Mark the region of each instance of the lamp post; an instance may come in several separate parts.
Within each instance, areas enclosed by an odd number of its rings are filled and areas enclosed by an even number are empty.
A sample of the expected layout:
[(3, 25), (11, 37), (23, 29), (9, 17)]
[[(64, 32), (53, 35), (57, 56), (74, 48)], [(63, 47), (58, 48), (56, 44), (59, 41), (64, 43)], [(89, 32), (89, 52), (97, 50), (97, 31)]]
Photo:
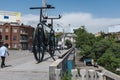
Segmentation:
[(62, 44), (61, 45), (62, 49), (64, 49), (65, 43), (65, 32), (63, 26), (59, 24), (57, 24), (58, 27), (62, 27), (63, 36), (62, 37)]
[(72, 43), (72, 46), (76, 46), (74, 44), (74, 36), (73, 27), (74, 29), (73, 25), (71, 28), (71, 24), (69, 24), (71, 36), (71, 39), (70, 39)]

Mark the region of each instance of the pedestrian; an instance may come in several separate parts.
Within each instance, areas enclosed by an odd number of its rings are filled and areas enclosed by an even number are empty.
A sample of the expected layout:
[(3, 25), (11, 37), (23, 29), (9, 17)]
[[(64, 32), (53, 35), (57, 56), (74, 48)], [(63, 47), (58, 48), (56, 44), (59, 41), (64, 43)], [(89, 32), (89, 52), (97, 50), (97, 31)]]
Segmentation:
[(1, 64), (1, 68), (4, 68), (5, 66), (5, 61), (6, 55), (7, 53), (9, 57), (8, 48), (8, 44), (6, 42), (4, 45), (0, 47), (0, 51), (1, 61), (2, 59)]

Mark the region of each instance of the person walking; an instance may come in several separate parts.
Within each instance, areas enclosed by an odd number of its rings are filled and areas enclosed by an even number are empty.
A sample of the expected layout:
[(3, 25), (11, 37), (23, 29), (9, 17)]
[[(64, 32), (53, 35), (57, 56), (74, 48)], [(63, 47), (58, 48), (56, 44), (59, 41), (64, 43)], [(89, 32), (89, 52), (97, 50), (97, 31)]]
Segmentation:
[(8, 47), (8, 44), (4, 44), (4, 45), (0, 47), (0, 51), (1, 61), (2, 59), (1, 64), (1, 68), (4, 68), (5, 66), (5, 61), (6, 55), (7, 53), (9, 57), (8, 49), (7, 51)]

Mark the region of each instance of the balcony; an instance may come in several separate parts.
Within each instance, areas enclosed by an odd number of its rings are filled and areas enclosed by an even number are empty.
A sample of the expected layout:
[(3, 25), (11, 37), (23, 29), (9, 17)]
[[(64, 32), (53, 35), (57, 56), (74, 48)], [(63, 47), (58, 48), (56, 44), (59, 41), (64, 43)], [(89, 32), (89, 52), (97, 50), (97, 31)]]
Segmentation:
[(24, 42), (22, 43), (28, 42), (28, 40), (20, 40), (20, 42)]
[(28, 35), (28, 33), (24, 32), (20, 32), (21, 35)]
[(23, 30), (21, 30), (20, 33), (22, 35), (28, 35), (27, 31)]

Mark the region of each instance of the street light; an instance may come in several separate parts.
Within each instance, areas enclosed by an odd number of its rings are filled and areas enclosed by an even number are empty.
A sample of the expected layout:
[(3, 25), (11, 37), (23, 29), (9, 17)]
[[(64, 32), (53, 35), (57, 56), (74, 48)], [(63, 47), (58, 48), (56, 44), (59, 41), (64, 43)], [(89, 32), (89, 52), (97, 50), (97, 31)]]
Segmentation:
[(62, 45), (62, 49), (64, 49), (65, 45), (65, 34), (63, 26), (62, 26), (59, 24), (57, 24), (58, 27), (62, 27), (63, 33)]

